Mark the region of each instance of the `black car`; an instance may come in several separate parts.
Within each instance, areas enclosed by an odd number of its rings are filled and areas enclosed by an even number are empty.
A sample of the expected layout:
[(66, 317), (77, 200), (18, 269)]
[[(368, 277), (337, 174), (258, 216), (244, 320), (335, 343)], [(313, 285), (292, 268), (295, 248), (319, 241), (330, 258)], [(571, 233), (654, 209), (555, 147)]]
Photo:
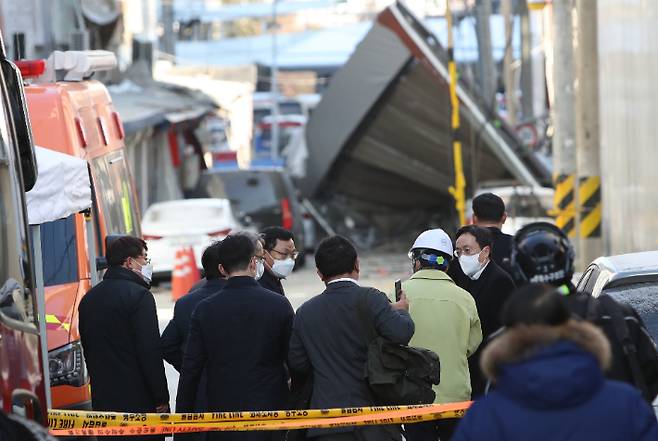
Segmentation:
[(204, 171), (201, 176), (197, 187), (189, 196), (195, 198), (225, 198), (229, 200), (234, 214), (243, 225), (260, 230), (269, 226), (280, 226), (292, 232), (300, 254), (297, 260), (297, 266), (303, 266), (305, 259), (303, 249), (305, 242), (303, 220), (303, 211), (297, 197), (297, 193), (290, 178), (282, 168), (272, 167), (251, 169), (212, 169)]

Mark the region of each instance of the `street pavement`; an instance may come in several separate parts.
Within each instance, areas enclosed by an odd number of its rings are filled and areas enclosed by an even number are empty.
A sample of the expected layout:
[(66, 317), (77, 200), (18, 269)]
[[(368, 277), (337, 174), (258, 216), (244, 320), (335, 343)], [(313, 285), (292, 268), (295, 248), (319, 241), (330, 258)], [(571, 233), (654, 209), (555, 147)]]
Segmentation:
[[(395, 280), (408, 278), (411, 274), (411, 264), (405, 253), (396, 254), (384, 253), (369, 253), (360, 258), (360, 283), (364, 286), (373, 286), (385, 292), (393, 292)], [(305, 267), (295, 272), (283, 282), (287, 297), (295, 309), (314, 296), (320, 294), (324, 289), (324, 285), (317, 276), (312, 256), (309, 256)], [(159, 324), (161, 333), (173, 316), (173, 303), (171, 299), (170, 285), (162, 284), (152, 290), (156, 301)], [(175, 400), (179, 374), (173, 367), (165, 362), (165, 369), (170, 393), (172, 412), (175, 407)]]

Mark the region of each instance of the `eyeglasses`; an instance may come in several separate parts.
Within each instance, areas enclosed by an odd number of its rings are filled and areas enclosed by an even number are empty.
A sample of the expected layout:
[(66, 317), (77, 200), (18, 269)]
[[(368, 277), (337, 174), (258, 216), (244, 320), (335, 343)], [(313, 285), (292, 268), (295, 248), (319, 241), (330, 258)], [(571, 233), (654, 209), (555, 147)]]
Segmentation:
[(456, 249), (454, 252), (455, 257), (459, 258), (463, 255), (470, 256), (475, 254), (479, 254), (481, 251), (474, 250), (468, 247), (465, 247), (461, 249)]
[(293, 252), (282, 252), (275, 249), (273, 249), (269, 252), (275, 252), (280, 255), (285, 257), (289, 257), (293, 259), (294, 260), (296, 260), (299, 254), (300, 253), (296, 250), (291, 251)]
[(263, 262), (265, 258), (264, 255), (256, 255), (252, 256), (254, 257), (259, 261)]
[(144, 265), (147, 265), (151, 263), (151, 259), (147, 257), (142, 255), (143, 256), (139, 256), (136, 258), (132, 258), (135, 260), (140, 259), (144, 259)]

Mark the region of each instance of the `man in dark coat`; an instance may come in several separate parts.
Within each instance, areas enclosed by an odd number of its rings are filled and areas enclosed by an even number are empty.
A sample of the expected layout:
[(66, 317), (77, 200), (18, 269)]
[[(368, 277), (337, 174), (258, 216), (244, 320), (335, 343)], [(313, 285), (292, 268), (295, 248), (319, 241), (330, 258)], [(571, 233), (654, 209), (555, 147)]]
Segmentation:
[[(483, 337), (482, 343), (478, 349), (469, 359), (469, 369), (471, 377), (472, 395), (473, 399), (483, 394), (486, 386), (486, 379), (482, 373), (479, 364), (480, 356), (490, 336), (502, 326), (500, 317), (503, 306), (516, 287), (510, 275), (498, 266), (491, 258), (492, 251), (495, 247), (492, 242), (492, 237), (490, 230), (473, 225), (468, 225), (459, 229), (456, 235), (455, 255), (459, 258), (452, 261), (451, 274), (457, 285), (470, 293), (474, 297), (480, 320)], [(454, 270), (458, 267), (460, 271)]]
[[(288, 300), (284, 297), (259, 286), (255, 279), (261, 276), (264, 270), (262, 245), (257, 237), (243, 232), (227, 236), (219, 245), (220, 271), (228, 277), (227, 285), (220, 293), (200, 302), (192, 316), (177, 395), (177, 412), (191, 412), (194, 408), (200, 378), (205, 367), (208, 374), (207, 383), (208, 411), (269, 410), (283, 409), (288, 401), (288, 378), (285, 362), (294, 312)], [(233, 440), (266, 441), (272, 438), (273, 432), (216, 432), (208, 434), (210, 440)]]
[(500, 197), (492, 193), (484, 193), (475, 197), (472, 202), (473, 216), (473, 223), (478, 226), (489, 229), (492, 235), (493, 243), (493, 248), (491, 254), (491, 260), (503, 269), (509, 273), (509, 265), (508, 261), (511, 255), (513, 236), (503, 233), (502, 228), (507, 218), (505, 203)]
[(259, 284), (263, 287), (279, 294), (286, 295), (281, 281), (286, 278), (291, 274), (298, 256), (298, 252), (296, 248), (293, 235), (290, 231), (280, 227), (269, 227), (262, 230), (260, 236), (263, 242), (264, 254), (265, 271), (259, 280)]
[[(149, 290), (152, 271), (145, 242), (138, 238), (126, 236), (117, 239), (111, 243), (107, 251), (108, 269), (102, 281), (85, 295), (79, 305), (79, 323), (81, 340), (91, 381), (92, 403), (93, 410), (137, 413), (169, 411), (169, 397), (164, 367), (160, 352), (158, 322), (155, 300)], [(149, 437), (135, 437), (136, 440), (164, 440), (164, 436)]]
[(171, 364), (177, 371), (181, 371), (185, 343), (187, 342), (191, 317), (194, 310), (201, 301), (219, 292), (226, 284), (226, 280), (219, 272), (219, 241), (207, 247), (202, 256), (202, 263), (206, 280), (204, 284), (197, 289), (193, 289), (174, 304), (174, 316), (163, 332), (161, 339), (161, 343), (164, 360)]
[[(414, 334), (414, 325), (408, 312), (409, 305), (404, 294), (399, 302), (391, 304), (385, 294), (373, 288), (360, 287), (358, 283), (359, 265), (356, 251), (348, 240), (338, 235), (322, 240), (317, 249), (315, 258), (318, 274), (327, 286), (324, 292), (303, 304), (298, 310), (294, 323), (288, 358), (291, 371), (313, 373), (313, 389), (311, 399), (311, 408), (329, 408), (371, 406), (375, 404), (367, 382), (364, 378), (368, 339), (359, 318), (358, 306), (362, 296), (367, 296), (366, 305), (377, 333), (396, 343), (407, 344)], [(317, 437), (318, 441), (351, 441), (355, 440), (376, 441), (400, 440), (400, 428), (392, 426), (370, 426), (372, 427), (309, 430), (308, 437)]]
[[(193, 312), (200, 302), (216, 294), (223, 289), (226, 284), (226, 280), (219, 271), (219, 242), (215, 242), (203, 251), (202, 264), (205, 276), (205, 283), (196, 289), (193, 287), (189, 293), (178, 300), (175, 304), (173, 317), (163, 332), (161, 339), (163, 358), (179, 372), (181, 371), (183, 356), (188, 337), (191, 318)], [(207, 409), (206, 384), (206, 375), (204, 371), (200, 381), (194, 411), (204, 413)], [(175, 435), (175, 440), (202, 441), (207, 440), (207, 433), (193, 433)]]

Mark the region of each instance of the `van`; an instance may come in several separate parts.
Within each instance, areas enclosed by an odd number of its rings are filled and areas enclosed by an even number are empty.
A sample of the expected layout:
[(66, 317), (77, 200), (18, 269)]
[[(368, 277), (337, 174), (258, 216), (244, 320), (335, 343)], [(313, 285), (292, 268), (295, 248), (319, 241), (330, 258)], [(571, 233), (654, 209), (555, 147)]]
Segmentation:
[(99, 275), (93, 269), (96, 259), (105, 254), (105, 238), (110, 235), (125, 234), (141, 237), (140, 222), (137, 202), (125, 152), (124, 133), (120, 117), (114, 109), (107, 89), (102, 83), (89, 79), (95, 72), (114, 68), (117, 62), (113, 53), (104, 51), (55, 52), (46, 60), (21, 61), (16, 63), (29, 79), (25, 92), (36, 145), (84, 159), (88, 162), (92, 180), (92, 211), (86, 219), (82, 213), (41, 225), (41, 245), (43, 260), (49, 368), (53, 408), (65, 409), (91, 409), (91, 395), (89, 378), (86, 371), (78, 327), (78, 305)]
[(22, 79), (18, 70), (6, 57), (2, 40), (0, 36), (0, 162), (0, 373), (0, 405), (3, 412), (19, 414), (45, 425), (47, 420), (47, 405), (41, 344), (45, 342), (39, 332), (38, 321), (38, 304), (35, 294), (35, 284), (25, 202), (25, 192), (33, 187), (36, 181), (37, 171), (22, 85)]
[[(551, 216), (554, 194), (554, 189), (545, 187), (518, 185), (505, 181), (491, 181), (482, 183), (474, 193), (474, 197), (484, 193), (493, 193), (497, 195), (504, 201), (506, 210), (507, 218), (502, 229), (503, 233), (513, 235), (524, 226), (533, 222), (545, 222), (554, 223), (554, 219)], [(472, 220), (472, 199), (466, 202), (467, 218)]]

